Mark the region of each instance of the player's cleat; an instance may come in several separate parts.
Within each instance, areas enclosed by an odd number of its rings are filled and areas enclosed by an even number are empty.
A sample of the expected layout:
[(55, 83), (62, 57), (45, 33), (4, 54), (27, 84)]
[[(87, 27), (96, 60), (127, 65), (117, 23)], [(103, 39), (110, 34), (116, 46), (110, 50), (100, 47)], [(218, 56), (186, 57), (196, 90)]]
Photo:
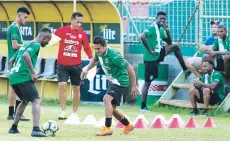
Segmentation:
[(124, 126), (123, 130), (122, 135), (126, 135), (127, 134), (133, 130), (134, 130), (134, 128), (132, 124), (128, 124), (130, 125)]
[(97, 133), (96, 136), (108, 136), (113, 134), (113, 133), (110, 127), (103, 127), (100, 133)]
[(190, 116), (194, 116), (199, 115), (199, 112), (195, 113), (196, 112), (192, 111), (190, 112)]
[(47, 137), (46, 134), (45, 134), (40, 130), (34, 131), (36, 130), (32, 130), (31, 136), (34, 137)]
[(204, 116), (208, 116), (208, 111), (205, 110), (199, 115)]
[(64, 120), (67, 119), (67, 115), (65, 111), (62, 111), (61, 115), (57, 118), (60, 120)]
[(150, 112), (150, 111), (147, 107), (143, 107), (145, 108), (140, 109), (140, 111), (145, 112)]
[(20, 133), (18, 129), (16, 129), (10, 128), (8, 132), (10, 134), (15, 134)]
[(14, 120), (14, 116), (8, 115), (7, 120)]
[(29, 121), (30, 119), (23, 116), (21, 116), (20, 121)]

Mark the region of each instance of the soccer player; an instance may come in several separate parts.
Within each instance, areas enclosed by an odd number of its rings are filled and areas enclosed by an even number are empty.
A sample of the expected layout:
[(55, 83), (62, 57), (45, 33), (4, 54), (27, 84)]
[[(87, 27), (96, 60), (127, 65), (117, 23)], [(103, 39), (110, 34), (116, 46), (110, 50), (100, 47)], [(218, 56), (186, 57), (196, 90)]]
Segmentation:
[(210, 105), (214, 105), (223, 101), (225, 97), (224, 86), (224, 80), (220, 72), (217, 71), (213, 69), (213, 62), (209, 60), (203, 60), (202, 66), (202, 70), (204, 73), (200, 80), (194, 80), (193, 83), (195, 87), (190, 89), (189, 91), (191, 104), (192, 104), (193, 111), (191, 113), (192, 115), (196, 115), (200, 113), (199, 112), (197, 108), (197, 102), (200, 103), (204, 103), (205, 108), (201, 115), (207, 115), (208, 111), (208, 106)]
[(37, 79), (35, 70), (34, 69), (37, 59), (39, 53), (40, 47), (44, 47), (47, 45), (51, 38), (52, 34), (51, 30), (47, 28), (42, 28), (44, 29), (41, 29), (37, 36), (35, 40), (29, 42), (20, 47), (20, 48), (10, 60), (10, 62), (9, 67), (11, 71), (9, 76), (9, 80), (10, 84), (16, 93), (16, 94), (22, 101), (18, 107), (14, 120), (13, 124), (9, 130), (8, 133), (13, 134), (19, 133), (18, 126), (19, 120), (23, 113), (28, 103), (28, 102), (32, 102), (33, 127), (32, 131), (31, 136), (40, 137), (45, 137), (46, 135), (41, 131), (39, 127), (40, 117), (40, 100), (38, 92), (34, 83)]
[(202, 73), (202, 56), (206, 53), (210, 53), (212, 51), (212, 47), (214, 43), (217, 38), (217, 28), (220, 23), (220, 21), (212, 21), (210, 22), (211, 26), (211, 30), (212, 36), (207, 39), (204, 44), (205, 45), (201, 45), (200, 50), (201, 51), (199, 55), (199, 57), (191, 57), (187, 59), (186, 60), (185, 62), (188, 69), (199, 78), (203, 77), (202, 76), (201, 71)]
[(82, 47), (83, 47), (89, 59), (93, 58), (93, 54), (90, 46), (89, 45), (87, 34), (81, 29), (83, 17), (82, 13), (78, 12), (74, 12), (72, 15), (71, 20), (71, 25), (62, 27), (62, 28), (56, 30), (55, 35), (56, 35), (61, 38), (58, 55), (57, 62), (57, 74), (59, 86), (59, 98), (62, 112), (58, 119), (61, 120), (67, 119), (66, 108), (66, 88), (67, 82), (70, 76), (70, 78), (73, 92), (73, 97), (72, 101), (73, 107), (73, 116), (76, 116), (76, 113), (78, 109), (78, 106), (80, 102), (80, 85), (81, 81), (80, 77), (82, 70), (81, 53)]
[(93, 47), (95, 51), (96, 52), (94, 57), (82, 72), (82, 76), (86, 76), (89, 70), (93, 68), (98, 62), (99, 61), (106, 75), (109, 82), (109, 87), (103, 99), (105, 107), (105, 115), (106, 119), (105, 122), (105, 126), (102, 130), (102, 131), (95, 135), (99, 136), (103, 136), (112, 135), (111, 125), (112, 123), (112, 116), (113, 116), (118, 120), (124, 125), (125, 125), (122, 134), (127, 134), (134, 129), (134, 128), (124, 115), (119, 111), (116, 107), (120, 105), (122, 95), (126, 92), (129, 86), (129, 81), (130, 83), (129, 77), (131, 80), (132, 92), (131, 92), (135, 97), (139, 94), (136, 83), (136, 78), (134, 70), (132, 66), (121, 56), (119, 52), (111, 48), (107, 47), (106, 43), (105, 38), (97, 36), (99, 37), (95, 37), (93, 43)]
[[(163, 61), (165, 56), (166, 56), (173, 51), (180, 64), (184, 72), (187, 73), (187, 69), (184, 62), (182, 54), (178, 45), (174, 44), (172, 44), (172, 41), (168, 26), (165, 24), (166, 18), (166, 13), (162, 11), (161, 11), (157, 13), (156, 22), (151, 25), (148, 29), (144, 31), (140, 38), (145, 48), (144, 54), (144, 58), (143, 58), (145, 66), (145, 82), (142, 89), (142, 100), (141, 111), (145, 111), (149, 112), (149, 110), (146, 105), (147, 96), (149, 87), (152, 81), (158, 77), (158, 67), (159, 63)], [(167, 44), (168, 45), (164, 46), (163, 47), (162, 40), (166, 42)], [(166, 33), (168, 35), (165, 35), (165, 31)]]
[(224, 65), (224, 69), (222, 73), (226, 79), (229, 79), (230, 75), (230, 36), (228, 33), (227, 35), (227, 30), (225, 26), (223, 25), (219, 25), (217, 31), (218, 38), (215, 42), (213, 46), (213, 51), (210, 52), (210, 55), (214, 57), (219, 57), (219, 55), (222, 59), (223, 58)]
[[(8, 54), (8, 60), (10, 60), (15, 53), (23, 44), (23, 39), (19, 29), (20, 27), (21, 26), (26, 24), (28, 19), (29, 14), (30, 16), (30, 11), (25, 7), (22, 7), (18, 8), (16, 17), (15, 21), (11, 24), (7, 31), (7, 36)], [(21, 101), (16, 95), (16, 102), (15, 109), (14, 111), (15, 92), (10, 86), (9, 96), (8, 94), (9, 109), (9, 113), (7, 119), (9, 120), (13, 120), (14, 118), (14, 113), (16, 113), (16, 110), (18, 106), (21, 102)], [(27, 121), (29, 121), (29, 119), (23, 116), (22, 115), (20, 120)]]

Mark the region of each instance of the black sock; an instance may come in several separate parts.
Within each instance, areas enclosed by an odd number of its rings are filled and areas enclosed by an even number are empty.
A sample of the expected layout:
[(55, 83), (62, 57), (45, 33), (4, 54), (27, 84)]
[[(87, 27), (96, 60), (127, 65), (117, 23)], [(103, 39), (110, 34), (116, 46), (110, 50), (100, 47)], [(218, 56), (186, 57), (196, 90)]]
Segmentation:
[(198, 109), (197, 108), (193, 108), (193, 112), (196, 114), (198, 114)]
[(18, 125), (14, 124), (13, 123), (11, 128), (15, 130), (17, 129)]
[(129, 125), (129, 122), (127, 118), (125, 116), (124, 119), (120, 120), (121, 123), (126, 126)]
[(145, 108), (146, 106), (146, 102), (142, 102), (141, 109)]
[(112, 118), (106, 118), (105, 125), (107, 127), (111, 127), (112, 122)]
[(9, 106), (9, 116), (13, 116), (14, 112), (14, 106)]
[(40, 131), (40, 128), (38, 126), (34, 126), (33, 129), (33, 131)]
[(17, 108), (21, 102), (21, 101), (16, 100), (15, 110), (15, 114), (17, 109)]

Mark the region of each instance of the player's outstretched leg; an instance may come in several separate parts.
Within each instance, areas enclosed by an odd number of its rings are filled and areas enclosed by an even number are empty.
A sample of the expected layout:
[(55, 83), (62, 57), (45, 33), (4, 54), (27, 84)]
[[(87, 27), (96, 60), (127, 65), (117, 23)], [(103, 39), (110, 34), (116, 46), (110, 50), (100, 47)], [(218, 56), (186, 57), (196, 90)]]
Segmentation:
[(113, 116), (123, 124), (124, 126), (122, 133), (121, 132), (122, 135), (127, 134), (133, 130), (134, 130), (134, 127), (133, 126), (124, 115), (125, 114), (121, 113), (118, 109), (116, 109), (115, 105), (113, 111)]
[(17, 129), (19, 121), (28, 103), (27, 101), (22, 101), (20, 105), (19, 103), (19, 105), (16, 111), (17, 111), (15, 116), (13, 125), (11, 127), (8, 132), (10, 134), (14, 134), (19, 133), (18, 128)]
[(96, 136), (105, 136), (112, 135), (113, 133), (113, 131), (111, 129), (112, 119), (113, 111), (113, 107), (111, 101), (112, 103), (113, 97), (107, 94), (106, 94), (103, 99), (105, 108), (105, 116), (106, 120), (105, 121), (105, 125), (102, 130), (98, 133), (97, 132)]
[(33, 123), (33, 129), (31, 135), (31, 136), (36, 137), (46, 137), (46, 135), (41, 131), (39, 127), (40, 119), (40, 103), (41, 103), (40, 99), (34, 99), (32, 102), (32, 107)]

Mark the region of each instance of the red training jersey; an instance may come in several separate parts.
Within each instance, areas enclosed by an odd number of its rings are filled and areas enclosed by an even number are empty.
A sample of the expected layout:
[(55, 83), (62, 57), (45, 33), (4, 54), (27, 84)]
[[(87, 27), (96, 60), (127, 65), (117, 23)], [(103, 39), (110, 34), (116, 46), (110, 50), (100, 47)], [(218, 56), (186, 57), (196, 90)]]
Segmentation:
[(88, 38), (86, 33), (81, 29), (72, 30), (70, 26), (69, 24), (69, 26), (65, 26), (60, 28), (55, 31), (55, 35), (61, 38), (59, 46), (58, 56), (57, 60), (57, 64), (59, 64), (67, 66), (72, 66), (76, 65), (81, 64), (81, 51), (83, 45), (84, 50), (86, 53), (89, 59), (90, 59), (94, 56), (93, 55), (91, 48), (90, 49)]

